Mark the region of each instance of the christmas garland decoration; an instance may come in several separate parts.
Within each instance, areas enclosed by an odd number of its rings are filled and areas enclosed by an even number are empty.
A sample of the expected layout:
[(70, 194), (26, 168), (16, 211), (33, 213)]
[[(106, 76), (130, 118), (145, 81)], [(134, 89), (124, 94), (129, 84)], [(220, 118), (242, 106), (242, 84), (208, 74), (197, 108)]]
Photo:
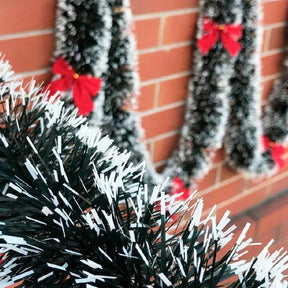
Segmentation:
[(104, 88), (105, 92), (104, 118), (103, 122), (102, 131), (109, 136), (122, 151), (128, 150), (131, 154), (131, 160), (134, 164), (146, 160), (146, 177), (148, 177), (150, 182), (158, 183), (158, 177), (149, 159), (147, 150), (141, 140), (143, 133), (140, 122), (140, 118), (137, 113), (130, 110), (136, 108), (137, 98), (139, 91), (139, 76), (136, 70), (138, 60), (136, 50), (136, 42), (132, 30), (132, 15), (129, 0), (107, 0), (111, 10), (112, 18), (112, 38), (109, 53), (109, 58), (108, 63), (109, 67), (106, 76), (106, 84)]
[(227, 121), (229, 110), (228, 96), (231, 90), (229, 82), (233, 74), (234, 64), (236, 60), (225, 48), (221, 41), (215, 41), (213, 46), (206, 42), (207, 49), (202, 47), (205, 40), (213, 35), (214, 31), (207, 32), (207, 21), (211, 23), (215, 27), (217, 36), (221, 31), (219, 26), (222, 24), (223, 30), (231, 25), (239, 26), (242, 21), (242, 8), (241, 1), (235, 0), (227, 2), (227, 1), (205, 1), (200, 1), (201, 9), (199, 13), (197, 38), (198, 42), (194, 56), (193, 76), (191, 80), (186, 108), (185, 121), (182, 130), (178, 148), (168, 162), (168, 166), (164, 173), (167, 175), (174, 175), (180, 177), (187, 186), (191, 182), (191, 178), (201, 177), (208, 172), (210, 168), (213, 151), (221, 147)]
[(268, 103), (266, 107), (263, 119), (264, 124), (264, 128), (265, 134), (272, 143), (273, 148), (278, 143), (282, 144), (286, 144), (288, 139), (288, 77), (288, 57), (284, 63), (284, 68), (285, 70), (283, 76), (277, 81), (275, 83), (274, 89), (268, 99)]
[[(137, 65), (136, 44), (132, 32), (132, 17), (129, 0), (86, 1), (66, 0), (58, 3), (58, 18), (56, 28), (56, 50), (55, 55), (57, 59), (53, 66), (63, 57), (67, 63), (76, 73), (70, 73), (78, 77), (78, 72), (91, 75), (102, 78), (102, 88), (95, 100), (95, 111), (90, 117), (90, 125), (100, 128), (104, 134), (113, 139), (121, 151), (128, 150), (132, 156), (131, 161), (136, 164), (146, 159), (146, 167), (147, 173), (145, 177), (156, 183), (156, 173), (149, 160), (148, 153), (141, 142), (142, 132), (140, 119), (136, 113), (127, 110), (127, 106), (135, 107), (135, 98), (139, 93), (139, 77), (135, 69)], [(80, 97), (75, 97), (74, 92), (63, 98), (69, 102), (75, 98), (82, 101), (73, 100), (81, 115), (86, 115), (91, 112), (92, 100), (98, 93), (88, 92), (84, 96), (82, 88)], [(60, 88), (52, 82), (49, 88), (52, 95)], [(83, 35), (83, 39), (80, 39), (74, 35)], [(92, 88), (98, 88), (97, 82)], [(70, 38), (68, 43), (66, 33)], [(67, 80), (62, 76), (61, 80)]]
[(277, 171), (276, 167), (277, 165), (266, 150), (265, 144), (263, 148), (263, 131), (261, 119), (261, 86), (260, 71), (261, 65), (260, 58), (262, 34), (261, 28), (259, 25), (260, 5), (260, 1), (256, 0), (243, 0), (243, 28), (243, 34), (241, 40), (241, 44), (242, 48), (235, 63), (234, 74), (230, 81), (232, 89), (229, 95), (230, 107), (230, 114), (226, 130), (225, 139), (226, 161), (230, 167), (242, 172), (247, 175), (254, 177), (271, 175)]
[[(271, 140), (267, 142), (262, 129), (260, 107), (260, 46), (261, 32), (258, 24), (260, 12), (259, 0), (235, 0), (231, 1), (217, 0), (210, 1), (201, 0), (198, 24), (197, 45), (194, 57), (193, 77), (190, 85), (185, 117), (178, 148), (172, 155), (162, 176), (170, 177), (172, 184), (177, 186), (177, 179), (181, 178), (183, 189), (191, 184), (191, 178), (201, 178), (209, 171), (214, 153), (224, 142), (226, 153), (226, 161), (229, 166), (251, 177), (267, 176), (276, 172), (283, 164), (282, 156), (284, 152), (283, 146), (273, 146)], [(148, 159), (146, 150), (140, 140), (142, 133), (139, 118), (136, 114), (126, 109), (138, 93), (139, 78), (135, 69), (137, 62), (135, 40), (131, 31), (131, 12), (128, 0), (107, 0), (107, 4), (102, 4), (105, 9), (107, 18), (112, 18), (105, 23), (112, 23), (109, 41), (109, 51), (102, 49), (105, 54), (105, 68), (101, 69), (102, 73), (103, 85), (100, 95), (95, 99), (103, 99), (98, 111), (91, 116), (90, 125), (100, 127), (104, 134), (114, 139), (116, 145), (123, 151), (128, 150), (131, 154), (133, 164), (143, 160), (149, 161), (147, 166), (149, 182), (155, 183), (160, 180)], [(71, 5), (85, 7), (85, 1), (65, 0), (70, 4), (64, 7), (60, 1), (59, 8), (63, 15), (67, 16)], [(108, 36), (100, 29), (108, 28), (108, 24), (99, 28), (87, 25), (85, 32), (89, 35), (95, 30), (100, 31), (100, 36)], [(65, 55), (61, 55), (61, 49), (57, 49), (57, 56), (63, 56), (71, 66), (72, 74), (79, 78), (77, 70)], [(71, 21), (66, 19), (66, 23), (62, 21), (57, 30), (66, 30), (70, 31)], [(74, 31), (83, 30), (76, 21)], [(60, 45), (65, 46), (60, 32)], [(90, 103), (92, 94), (87, 92)], [(87, 54), (77, 51), (85, 58)], [(71, 37), (71, 42), (79, 39)], [(98, 45), (95, 41), (90, 48), (94, 45)]]
[[(102, 79), (108, 68), (108, 55), (111, 43), (111, 34), (112, 20), (110, 10), (106, 0), (79, 0), (75, 1), (65, 0), (57, 0), (56, 29), (55, 35), (56, 41), (54, 56), (55, 61), (62, 57), (73, 70), (76, 78), (83, 75), (92, 76)], [(93, 108), (91, 104), (83, 110), (78, 107), (80, 101), (75, 100), (75, 96), (71, 92), (70, 88), (68, 92), (61, 93), (61, 97), (68, 105), (72, 105), (72, 98), (74, 101), (74, 105), (80, 109), (80, 114), (85, 115), (90, 114), (89, 117), (100, 126), (103, 118), (103, 108), (105, 95), (102, 88), (96, 97), (95, 93), (99, 91), (92, 89), (93, 95), (88, 95), (95, 98)], [(56, 72), (53, 80), (64, 79), (63, 75), (59, 75), (59, 71), (51, 71)], [(52, 89), (51, 94), (55, 93), (55, 88), (60, 88), (51, 82), (52, 87), (47, 87)]]
[[(233, 248), (219, 256), (222, 249), (232, 242), (235, 226), (229, 226), (228, 212), (217, 222), (213, 209), (207, 217), (202, 219), (203, 200), (199, 199), (191, 205), (191, 197), (184, 202), (178, 200), (179, 194), (165, 195), (160, 186), (155, 187), (152, 194), (148, 192), (148, 186), (143, 183), (143, 167), (129, 164), (129, 153), (120, 153), (108, 137), (102, 138), (98, 130), (87, 125), (87, 119), (77, 115), (77, 111), (66, 107), (57, 95), (50, 97), (32, 82), (26, 90), (21, 81), (17, 81), (9, 63), (0, 58), (0, 104), (4, 111), (0, 117), (0, 184), (2, 192), (0, 196), (0, 252), (2, 256), (0, 267), (0, 287), (16, 284), (20, 287), (35, 287), (39, 288), (56, 287), (68, 288), (95, 287), (103, 288), (162, 287), (224, 287), (232, 288), (241, 287), (259, 288), (270, 287), (288, 287), (283, 274), (288, 264), (288, 256), (280, 250), (270, 254), (269, 250), (272, 240), (250, 263), (240, 259), (250, 245), (254, 245), (251, 239), (245, 239), (249, 224), (244, 229), (234, 244)], [(181, 224), (183, 231), (177, 228)]]

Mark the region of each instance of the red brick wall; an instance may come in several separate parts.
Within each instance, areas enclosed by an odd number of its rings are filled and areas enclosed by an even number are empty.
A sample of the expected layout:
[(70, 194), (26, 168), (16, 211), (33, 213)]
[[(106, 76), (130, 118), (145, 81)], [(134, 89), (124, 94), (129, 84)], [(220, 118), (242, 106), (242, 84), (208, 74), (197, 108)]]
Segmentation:
[[(136, 32), (138, 43), (140, 66), (140, 73), (142, 81), (142, 91), (139, 108), (146, 133), (146, 142), (155, 165), (161, 170), (167, 159), (171, 154), (177, 142), (183, 118), (185, 99), (187, 95), (186, 87), (189, 79), (192, 55), (191, 40), (195, 34), (195, 25), (198, 9), (198, 0), (132, 0), (132, 8), (135, 16)], [(287, 217), (288, 213), (288, 205), (286, 199), (286, 194), (278, 194), (288, 187), (288, 154), (286, 154), (286, 167), (277, 175), (268, 179), (263, 179), (255, 181), (245, 179), (240, 175), (227, 167), (224, 162), (224, 153), (221, 149), (217, 154), (211, 171), (202, 181), (198, 181), (199, 195), (203, 196), (206, 209), (218, 203), (218, 214), (222, 215), (228, 208), (237, 219), (237, 223), (242, 227), (247, 221), (253, 224), (250, 234), (258, 241), (262, 239), (265, 244), (272, 236), (276, 241), (275, 247), (285, 243), (288, 249)], [(263, 21), (264, 28), (262, 52), (263, 100), (264, 105), (273, 85), (275, 79), (279, 77), (287, 39), (285, 32), (288, 16), (288, 0), (262, 0), (264, 16)], [(270, 198), (279, 197), (272, 206)], [(266, 200), (267, 204), (258, 206)]]
[[(132, 0), (132, 8), (135, 20), (135, 30), (138, 41), (140, 75), (142, 79), (142, 94), (140, 98), (139, 108), (143, 121), (143, 125), (146, 131), (146, 142), (153, 160), (157, 168), (161, 169), (172, 152), (176, 145), (185, 109), (184, 104), (187, 93), (186, 88), (189, 77), (192, 57), (192, 50), (191, 41), (195, 33), (195, 23), (197, 18), (198, 6), (198, 0)], [(288, 154), (286, 155), (287, 163), (286, 168), (273, 178), (262, 180), (257, 182), (245, 179), (240, 175), (226, 167), (223, 160), (223, 150), (217, 153), (212, 170), (199, 184), (199, 193), (204, 197), (207, 209), (217, 202), (220, 215), (226, 209), (230, 209), (234, 215), (244, 213), (246, 218), (239, 218), (241, 223), (245, 220), (249, 220), (255, 224), (252, 231), (256, 236), (264, 233), (270, 237), (269, 231), (280, 243), (283, 239), (283, 215), (287, 215), (288, 209), (285, 201), (275, 202), (273, 211), (267, 205), (248, 212), (242, 212), (276, 195), (287, 187), (288, 173)], [(22, 73), (27, 79), (34, 75), (39, 82), (48, 78), (49, 65), (54, 45), (54, 38), (53, 31), (56, 0), (10, 0), (1, 2), (0, 17), (0, 51), (4, 52), (13, 65), (17, 73)], [(288, 0), (263, 0), (264, 17), (263, 21), (264, 29), (262, 55), (263, 93), (264, 104), (274, 81), (280, 74), (280, 66), (283, 59), (285, 43), (285, 24), (288, 14)], [(259, 212), (260, 217), (255, 216), (255, 210)], [(280, 202), (283, 208), (278, 208)]]

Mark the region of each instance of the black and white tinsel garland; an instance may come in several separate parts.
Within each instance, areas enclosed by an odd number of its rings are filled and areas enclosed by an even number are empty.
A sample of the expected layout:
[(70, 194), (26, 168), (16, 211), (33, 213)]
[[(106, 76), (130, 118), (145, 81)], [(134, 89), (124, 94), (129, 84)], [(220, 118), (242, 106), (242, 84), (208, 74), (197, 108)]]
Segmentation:
[[(129, 0), (111, 0), (91, 1), (66, 0), (58, 2), (58, 8), (56, 26), (56, 45), (55, 58), (64, 57), (78, 74), (90, 74), (102, 78), (103, 82), (99, 95), (96, 97), (94, 113), (89, 116), (91, 126), (100, 127), (103, 133), (113, 139), (121, 151), (128, 150), (131, 154), (131, 161), (137, 163), (145, 158), (147, 172), (146, 176), (156, 182), (157, 174), (150, 162), (145, 146), (141, 141), (143, 135), (139, 116), (131, 110), (135, 106), (136, 98), (139, 93), (139, 77), (137, 71), (137, 64), (136, 44), (132, 29), (132, 15)], [(71, 102), (71, 93), (66, 101)]]
[(263, 119), (264, 125), (264, 131), (268, 138), (273, 142), (279, 143), (286, 144), (288, 140), (288, 58), (287, 56), (284, 62), (284, 71), (283, 75), (280, 79), (275, 82), (274, 88), (271, 94), (268, 99), (268, 103), (266, 107)]
[(243, 34), (240, 41), (242, 46), (241, 50), (235, 64), (233, 76), (230, 82), (232, 89), (229, 95), (230, 112), (226, 130), (225, 139), (226, 161), (229, 166), (249, 176), (255, 177), (260, 176), (270, 175), (276, 172), (274, 161), (264, 149), (262, 141), (263, 135), (263, 131), (261, 117), (261, 70), (261, 60), (262, 28), (259, 24), (262, 18), (261, 8), (261, 4), (259, 0), (242, 0), (243, 10)]
[[(57, 0), (56, 27), (55, 32), (56, 42), (54, 56), (54, 60), (63, 57), (74, 69), (79, 75), (86, 74), (101, 78), (108, 68), (108, 55), (111, 42), (111, 36), (112, 18), (110, 10), (106, 0)], [(104, 93), (104, 89), (101, 89), (98, 95), (95, 99), (94, 112), (90, 116), (99, 126), (102, 122), (103, 117)], [(72, 96), (70, 91), (62, 95), (68, 104), (72, 104)]]
[[(178, 148), (168, 162), (168, 166), (164, 173), (168, 176), (179, 176), (187, 186), (191, 183), (191, 178), (203, 177), (209, 170), (211, 166), (211, 161), (214, 151), (222, 146), (229, 110), (228, 96), (231, 91), (230, 79), (233, 75), (234, 66), (236, 59), (227, 52), (219, 40), (209, 53), (204, 56), (196, 46), (194, 57), (193, 75), (190, 84), (185, 117), (185, 122), (182, 130)], [(197, 41), (199, 41), (205, 33), (203, 26), (204, 19), (208, 18), (222, 25), (231, 24), (242, 24), (242, 1), (236, 0), (227, 2), (226, 0), (203, 0), (199, 2), (200, 8), (198, 23)]]
[(102, 129), (103, 133), (108, 135), (122, 151), (128, 150), (131, 154), (131, 162), (136, 163), (145, 159), (147, 172), (146, 176), (148, 176), (154, 183), (158, 181), (157, 175), (149, 159), (148, 152), (141, 141), (143, 137), (143, 132), (141, 127), (139, 114), (131, 110), (137, 108), (137, 98), (139, 94), (139, 87), (140, 83), (137, 69), (138, 65), (138, 59), (136, 51), (136, 42), (132, 31), (133, 29), (132, 14), (129, 0), (108, 0), (112, 16), (112, 35), (111, 44), (109, 52), (108, 69), (105, 79), (105, 88), (104, 86), (105, 95), (104, 116)]
[[(160, 186), (155, 187), (150, 197), (146, 185), (142, 183), (143, 169), (130, 164), (126, 154), (119, 153), (117, 148), (111, 146), (112, 141), (108, 138), (101, 138), (99, 132), (87, 133), (87, 120), (65, 108), (63, 102), (58, 99), (48, 100), (47, 96), (32, 82), (27, 92), (20, 82), (14, 81), (10, 64), (0, 59), (0, 104), (4, 110), (0, 118), (0, 219), (0, 287), (6, 287), (17, 283), (18, 287), (42, 288), (53, 287), (66, 288), (97, 287), (102, 288), (185, 287), (219, 287), (224, 285), (229, 288), (238, 287), (260, 288), (269, 287), (287, 288), (288, 284), (283, 274), (288, 265), (288, 256), (280, 250), (270, 254), (268, 250), (272, 241), (251, 262), (241, 261), (241, 256), (253, 243), (252, 239), (245, 239), (249, 224), (247, 224), (237, 240), (232, 245), (234, 226), (229, 225), (228, 211), (218, 222), (213, 210), (206, 218), (202, 218), (203, 200), (199, 199), (192, 205), (188, 203), (192, 197), (184, 202), (178, 200), (179, 195), (165, 195)], [(234, 246), (218, 258), (219, 252), (229, 244)], [(179, 231), (180, 221), (183, 229)]]

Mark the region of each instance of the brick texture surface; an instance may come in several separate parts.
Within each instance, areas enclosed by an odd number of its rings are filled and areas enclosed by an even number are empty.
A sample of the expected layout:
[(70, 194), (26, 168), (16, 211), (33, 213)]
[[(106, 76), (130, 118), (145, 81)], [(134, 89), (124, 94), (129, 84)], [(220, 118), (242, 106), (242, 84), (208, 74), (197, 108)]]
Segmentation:
[[(187, 87), (192, 65), (193, 37), (196, 31), (195, 26), (198, 10), (198, 0), (131, 0), (131, 7), (135, 17), (135, 31), (138, 42), (139, 58), (139, 70), (142, 81), (141, 94), (139, 98), (139, 110), (142, 116), (142, 122), (146, 133), (145, 140), (151, 152), (156, 168), (161, 171), (176, 145), (180, 128), (183, 122), (184, 112), (184, 102), (187, 95)], [(287, 224), (288, 203), (283, 192), (288, 188), (288, 165), (272, 178), (255, 181), (249, 181), (225, 166), (224, 161), (224, 150), (218, 150), (214, 158), (213, 166), (209, 174), (200, 181), (197, 181), (199, 192), (205, 199), (205, 207), (209, 208), (215, 204), (219, 205), (218, 212), (220, 216), (227, 209), (231, 210), (231, 214), (241, 223), (248, 220), (253, 224), (252, 233), (257, 239), (264, 240), (275, 237), (275, 247), (282, 245), (287, 246)], [(56, 0), (42, 0), (38, 1), (26, 0), (9, 0), (2, 3), (0, 11), (0, 50), (4, 52), (13, 65), (17, 73), (24, 73), (26, 83), (34, 74), (38, 83), (47, 80), (49, 76), (47, 72), (49, 68), (54, 45), (53, 28), (54, 28)], [(264, 104), (275, 81), (281, 74), (281, 66), (287, 41), (288, 0), (263, 0), (263, 29), (262, 62), (263, 90), (262, 99)], [(288, 152), (285, 157), (288, 161)]]

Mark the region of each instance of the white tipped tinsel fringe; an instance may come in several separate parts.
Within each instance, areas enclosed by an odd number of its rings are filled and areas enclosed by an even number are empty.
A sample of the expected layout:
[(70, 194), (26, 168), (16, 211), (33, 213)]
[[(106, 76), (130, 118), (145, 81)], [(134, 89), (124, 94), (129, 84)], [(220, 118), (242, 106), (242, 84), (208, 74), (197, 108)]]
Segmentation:
[[(215, 213), (215, 206), (207, 217), (203, 217), (203, 199), (198, 199), (191, 203), (194, 194), (184, 202), (179, 200), (180, 195), (166, 195), (160, 186), (155, 186), (151, 194), (148, 187), (142, 183), (143, 173), (143, 165), (136, 167), (129, 163), (129, 154), (118, 152), (108, 137), (101, 138), (98, 130), (93, 134), (83, 118), (63, 107), (63, 101), (53, 99), (49, 101), (32, 82), (27, 91), (20, 84), (1, 82), (1, 98), (11, 103), (3, 115), (8, 123), (15, 121), (20, 125), (15, 137), (21, 132), (21, 109), (13, 105), (13, 100), (24, 107), (31, 102), (27, 111), (33, 115), (43, 108), (46, 112), (31, 123), (31, 130), (35, 124), (43, 128), (39, 135), (48, 131), (54, 125), (59, 131), (54, 147), (48, 147), (52, 152), (54, 160), (43, 164), (54, 169), (54, 178), (46, 178), (40, 166), (33, 164), (38, 155), (37, 145), (27, 135), (25, 145), (31, 148), (31, 155), (27, 155), (23, 168), (28, 172), (32, 180), (32, 184), (44, 188), (44, 195), (17, 176), (25, 173), (16, 174), (4, 186), (1, 196), (3, 201), (8, 199), (16, 204), (24, 199), (25, 205), (22, 209), (31, 207), (31, 211), (36, 211), (42, 220), (21, 214), (23, 220), (17, 221), (11, 225), (6, 217), (0, 220), (0, 253), (4, 253), (4, 265), (0, 265), (0, 287), (6, 287), (24, 280), (32, 279), (37, 270), (37, 279), (33, 278), (40, 285), (61, 271), (67, 276), (72, 286), (82, 284), (88, 287), (96, 287), (102, 283), (112, 286), (113, 281), (117, 281), (117, 275), (108, 275), (107, 268), (97, 262), (104, 260), (112, 270), (113, 262), (111, 251), (105, 247), (90, 247), (88, 253), (94, 249), (101, 257), (92, 257), (93, 253), (88, 256), (83, 254), (81, 244), (73, 249), (64, 241), (69, 239), (77, 242), (82, 234), (76, 235), (69, 231), (89, 231), (95, 240), (104, 233), (112, 232), (123, 236), (123, 247), (117, 247), (115, 253), (129, 263), (130, 259), (138, 259), (146, 269), (157, 269), (155, 280), (166, 286), (177, 284), (172, 282), (176, 266), (182, 276), (192, 282), (194, 277), (188, 276), (185, 266), (193, 260), (192, 270), (201, 284), (211, 278), (211, 269), (207, 262), (203, 263), (203, 257), (212, 256), (215, 246), (220, 249), (233, 242), (236, 225), (230, 226), (229, 211), (218, 222)], [(256, 281), (264, 283), (257, 287), (288, 288), (284, 273), (288, 266), (288, 254), (282, 250), (270, 254), (268, 250), (273, 242), (268, 244), (256, 258), (247, 263), (241, 259), (248, 247), (255, 245), (251, 238), (246, 239), (246, 233), (251, 225), (247, 224), (237, 239), (225, 264), (230, 272), (226, 276), (238, 276), (241, 287), (247, 287), (245, 283), (251, 271), (256, 273)], [(71, 182), (73, 174), (69, 175), (69, 161), (63, 161), (64, 152), (62, 140), (67, 137), (64, 127), (73, 127), (77, 138), (82, 140), (95, 162), (91, 162), (91, 173), (85, 175), (94, 182), (101, 194), (108, 202), (106, 210), (97, 209), (90, 203), (83, 209), (83, 187), (72, 187)], [(154, 241), (139, 245), (137, 234), (147, 226), (144, 214), (152, 207), (149, 213), (155, 218), (155, 228), (162, 230)], [(125, 192), (130, 213), (135, 216), (126, 223), (117, 213), (118, 197)], [(33, 261), (44, 253), (47, 244), (57, 247), (55, 253), (43, 261), (41, 270), (48, 271), (39, 276), (39, 268), (33, 266)], [(4, 135), (5, 129), (1, 127), (1, 151), (11, 151), (18, 148), (12, 144), (13, 135)], [(157, 267), (159, 254), (154, 251), (158, 244), (162, 242), (161, 257), (171, 257), (172, 261), (164, 270)], [(19, 235), (18, 229), (13, 236), (13, 226), (20, 224), (29, 227), (38, 227), (34, 234)], [(176, 216), (184, 222), (184, 229), (188, 232), (185, 236), (174, 234), (179, 222), (168, 215)], [(13, 75), (12, 69), (7, 69), (7, 62), (1, 59), (0, 66), (5, 68), (8, 75)], [(57, 253), (66, 259), (63, 263), (52, 261)], [(33, 260), (25, 270), (22, 266), (28, 256)], [(59, 176), (63, 176), (62, 186), (54, 187), (59, 180)], [(191, 241), (194, 245), (193, 253), (189, 250)], [(221, 271), (222, 266), (214, 270), (215, 275)], [(57, 230), (62, 232), (57, 236), (52, 233)], [(72, 196), (70, 203), (64, 195)], [(106, 169), (100, 168), (105, 161)], [(59, 280), (55, 279), (55, 288)], [(204, 253), (200, 258), (199, 252)], [(76, 264), (78, 271), (74, 271)], [(10, 209), (14, 211), (13, 204)], [(40, 237), (47, 235), (45, 239)]]

